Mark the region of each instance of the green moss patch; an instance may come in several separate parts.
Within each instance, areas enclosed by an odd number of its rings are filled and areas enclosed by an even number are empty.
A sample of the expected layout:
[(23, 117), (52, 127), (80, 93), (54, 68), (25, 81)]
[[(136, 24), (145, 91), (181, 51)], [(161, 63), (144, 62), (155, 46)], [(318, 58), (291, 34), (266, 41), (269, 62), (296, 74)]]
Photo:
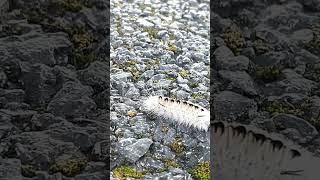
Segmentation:
[(176, 138), (170, 145), (171, 150), (178, 154), (183, 154), (181, 153), (185, 152), (186, 148), (184, 144), (183, 144), (181, 139), (180, 138)]
[(274, 81), (280, 78), (281, 76), (281, 72), (279, 68), (273, 67), (258, 67), (256, 70), (255, 76), (256, 74), (256, 79), (257, 79), (261, 80), (265, 82), (269, 82)]
[(120, 180), (124, 180), (129, 177), (131, 178), (140, 179), (144, 177), (144, 173), (142, 172), (140, 172), (128, 166), (120, 166), (113, 170), (113, 175), (115, 178), (119, 178)]
[(21, 173), (24, 177), (28, 177), (31, 178), (35, 176), (36, 176), (36, 168), (34, 166), (30, 165), (22, 165), (21, 168)]
[(244, 47), (246, 47), (246, 42), (244, 36), (244, 35), (241, 30), (235, 27), (230, 27), (226, 29), (222, 35), (222, 37), (224, 40), (227, 46), (237, 55), (239, 54)]
[(49, 171), (52, 173), (55, 173), (60, 172), (64, 175), (68, 177), (72, 177), (80, 173), (85, 167), (87, 163), (87, 161), (82, 159), (67, 159), (69, 160), (64, 160), (55, 162), (54, 164), (49, 167)]
[(197, 165), (191, 170), (190, 169), (190, 173), (195, 180), (209, 180), (210, 178), (210, 162), (202, 162), (204, 163), (200, 163)]

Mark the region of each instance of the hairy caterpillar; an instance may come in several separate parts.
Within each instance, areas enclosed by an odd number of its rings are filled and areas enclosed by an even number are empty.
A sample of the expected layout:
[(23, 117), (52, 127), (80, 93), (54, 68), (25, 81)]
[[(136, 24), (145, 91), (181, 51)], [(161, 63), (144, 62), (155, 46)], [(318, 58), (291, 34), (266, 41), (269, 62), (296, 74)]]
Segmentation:
[(314, 180), (320, 177), (320, 170), (318, 170), (320, 163), (319, 158), (315, 158), (311, 153), (295, 145), (289, 141), (274, 134), (260, 130), (251, 126), (234, 123), (229, 123), (221, 121), (210, 123), (210, 112), (206, 109), (196, 104), (186, 101), (182, 101), (160, 96), (151, 96), (144, 101), (142, 105), (142, 109), (146, 114), (164, 118), (190, 127), (194, 127), (200, 130), (210, 131), (214, 149), (210, 154), (216, 158), (214, 161), (213, 179), (230, 180), (238, 179), (239, 180)]
[(269, 133), (251, 126), (234, 123), (218, 122), (213, 122), (211, 125), (211, 139), (212, 137), (215, 151), (210, 154), (215, 153), (214, 169), (214, 179), (232, 180), (236, 179), (245, 180), (249, 179), (270, 180), (316, 180), (320, 175), (319, 169), (320, 159), (315, 157), (309, 152), (276, 134)]
[(176, 100), (172, 98), (159, 96), (151, 96), (145, 100), (142, 105), (142, 110), (149, 115), (155, 115), (162, 118), (171, 120), (178, 123), (197, 128), (200, 130), (204, 130), (207, 131), (210, 125), (210, 112), (205, 108), (190, 102), (186, 101)]

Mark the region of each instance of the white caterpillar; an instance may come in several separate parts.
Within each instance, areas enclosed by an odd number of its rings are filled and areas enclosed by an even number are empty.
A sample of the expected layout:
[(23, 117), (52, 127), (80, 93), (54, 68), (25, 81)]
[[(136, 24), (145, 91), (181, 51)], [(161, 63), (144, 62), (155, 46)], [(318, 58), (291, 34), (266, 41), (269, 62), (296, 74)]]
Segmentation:
[(233, 123), (221, 122), (213, 122), (210, 127), (210, 111), (196, 104), (186, 101), (181, 101), (166, 97), (156, 96), (151, 96), (144, 101), (142, 105), (142, 110), (149, 115), (153, 115), (195, 128), (207, 131), (211, 128), (211, 138), (213, 138), (214, 150), (210, 155), (215, 157), (213, 173), (212, 179), (227, 180), (315, 180), (320, 178), (320, 159), (314, 157), (311, 153), (283, 138), (275, 134), (263, 131), (252, 126)]
[(314, 157), (311, 153), (276, 134), (269, 133), (251, 126), (234, 123), (218, 122), (214, 122), (211, 126), (211, 138), (213, 138), (215, 158), (214, 165), (215, 169), (213, 179), (234, 180), (234, 179), (243, 180), (249, 180), (247, 179), (258, 180), (315, 180), (319, 178), (320, 174), (319, 170), (320, 162), (320, 158)]
[(203, 130), (207, 131), (210, 125), (210, 112), (206, 109), (200, 106), (190, 102), (186, 101), (176, 100), (168, 97), (156, 96), (151, 96), (143, 102), (142, 106), (142, 110), (149, 115), (155, 115), (162, 118), (171, 120), (180, 124), (183, 124), (192, 127), (198, 128), (199, 130)]

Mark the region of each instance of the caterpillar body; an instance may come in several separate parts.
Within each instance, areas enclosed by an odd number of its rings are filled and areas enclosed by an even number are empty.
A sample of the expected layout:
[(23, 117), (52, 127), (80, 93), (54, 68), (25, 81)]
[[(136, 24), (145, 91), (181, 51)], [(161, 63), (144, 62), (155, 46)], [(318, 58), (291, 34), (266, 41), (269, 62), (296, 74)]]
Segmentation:
[(183, 124), (188, 126), (198, 128), (196, 129), (207, 131), (210, 125), (210, 111), (201, 106), (188, 101), (177, 100), (172, 98), (159, 96), (150, 96), (143, 102), (142, 106), (142, 110), (149, 115), (155, 115), (159, 117), (173, 121), (179, 124)]
[(214, 160), (213, 179), (234, 180), (234, 179), (243, 180), (272, 180), (314, 180), (320, 177), (320, 172), (318, 169), (320, 166), (320, 158), (314, 157), (311, 153), (280, 136), (255, 128), (252, 126), (235, 123), (231, 123), (220, 121), (210, 123), (210, 111), (196, 104), (186, 101), (176, 100), (171, 98), (159, 96), (152, 96), (143, 101), (142, 110), (148, 115), (154, 115), (175, 122), (199, 129), (199, 130), (210, 131), (214, 149), (210, 154), (216, 158)]
[(250, 179), (269, 180), (316, 180), (320, 175), (318, 168), (320, 165), (320, 159), (314, 156), (308, 151), (279, 135), (267, 132), (249, 125), (244, 125), (237, 123), (229, 123), (220, 121), (211, 123), (211, 136), (215, 151), (210, 154), (215, 156), (214, 167), (214, 179), (235, 180), (233, 179), (246, 180)]

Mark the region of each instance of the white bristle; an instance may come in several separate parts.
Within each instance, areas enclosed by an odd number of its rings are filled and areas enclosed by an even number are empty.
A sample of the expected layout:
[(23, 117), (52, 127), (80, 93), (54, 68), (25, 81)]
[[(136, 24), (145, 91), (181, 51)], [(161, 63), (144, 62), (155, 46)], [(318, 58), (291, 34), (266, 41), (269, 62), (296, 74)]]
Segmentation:
[(171, 98), (159, 96), (150, 96), (143, 102), (142, 106), (142, 110), (148, 114), (155, 115), (162, 118), (175, 122), (179, 124), (183, 124), (190, 127), (194, 127), (198, 129), (207, 131), (210, 125), (210, 112), (206, 109), (196, 104), (187, 101), (183, 101), (177, 100)]
[(214, 179), (235, 180), (233, 179), (246, 180), (250, 179), (255, 180), (314, 180), (319, 178), (320, 174), (318, 169), (320, 166), (320, 159), (314, 156), (309, 152), (278, 135), (263, 131), (252, 126), (233, 123), (220, 122), (216, 122), (211, 125), (211, 130), (215, 151), (210, 153), (215, 153), (215, 162)]

